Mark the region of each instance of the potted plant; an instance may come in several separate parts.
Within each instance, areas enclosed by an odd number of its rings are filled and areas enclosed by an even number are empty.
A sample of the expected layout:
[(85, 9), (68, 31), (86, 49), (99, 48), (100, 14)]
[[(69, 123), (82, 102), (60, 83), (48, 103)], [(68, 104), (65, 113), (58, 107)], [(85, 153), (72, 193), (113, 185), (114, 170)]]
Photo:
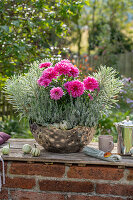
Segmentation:
[(16, 76), (16, 75), (7, 81), (5, 89), (9, 100), (17, 111), (21, 114), (21, 118), (26, 116), (29, 120), (31, 130), (37, 142), (41, 145), (48, 151), (64, 153), (75, 152), (80, 151), (83, 147), (91, 141), (94, 135), (97, 124), (103, 113), (107, 115), (110, 111), (112, 106), (116, 101), (116, 96), (119, 92), (122, 86), (122, 83), (116, 75), (116, 71), (109, 67), (101, 66), (97, 72), (93, 73), (93, 77), (89, 75), (84, 78), (80, 77), (78, 68), (72, 64), (69, 60), (62, 60), (53, 64), (50, 62), (42, 62), (41, 64), (37, 61), (32, 64), (28, 73)]

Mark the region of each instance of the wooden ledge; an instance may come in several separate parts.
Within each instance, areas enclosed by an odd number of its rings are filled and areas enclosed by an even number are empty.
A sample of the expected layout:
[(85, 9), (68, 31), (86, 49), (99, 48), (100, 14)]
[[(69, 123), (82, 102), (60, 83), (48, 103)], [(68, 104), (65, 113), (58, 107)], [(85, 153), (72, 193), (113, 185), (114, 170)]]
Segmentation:
[[(6, 161), (14, 161), (33, 162), (41, 162), (49, 164), (50, 163), (62, 163), (66, 165), (69, 165), (76, 164), (80, 166), (91, 165), (108, 165), (117, 166), (120, 168), (129, 167), (133, 167), (133, 157), (131, 156), (123, 156), (121, 162), (109, 162), (98, 159), (88, 156), (81, 152), (78, 153), (62, 154), (47, 152), (39, 145), (37, 144), (41, 151), (41, 153), (39, 157), (32, 157), (32, 155), (30, 154), (23, 154), (22, 150), (22, 146), (25, 144), (29, 144), (33, 146), (34, 143), (36, 143), (34, 139), (9, 139), (7, 143), (5, 143), (2, 145), (0, 145), (0, 154), (1, 152), (1, 148), (9, 143), (10, 143), (10, 154), (8, 155), (2, 155), (3, 159)], [(98, 148), (98, 144), (96, 143), (91, 142), (89, 145), (91, 147)], [(115, 143), (115, 147), (112, 153), (116, 153), (116, 145)]]

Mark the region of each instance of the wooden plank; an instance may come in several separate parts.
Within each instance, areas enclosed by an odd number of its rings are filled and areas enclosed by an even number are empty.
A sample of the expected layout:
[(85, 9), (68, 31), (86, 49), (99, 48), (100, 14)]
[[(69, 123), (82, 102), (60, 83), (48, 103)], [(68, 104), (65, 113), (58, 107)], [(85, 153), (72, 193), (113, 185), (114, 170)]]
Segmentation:
[[(10, 142), (10, 148), (17, 149), (22, 149), (22, 146), (27, 143), (31, 145), (35, 144), (34, 143), (38, 146), (41, 148), (39, 149), (43, 149), (43, 147), (42, 147), (38, 144), (36, 143), (35, 139), (24, 139), (20, 138), (22, 139), (9, 139), (8, 142), (5, 143), (1, 145), (0, 146), (1, 149), (2, 147), (9, 144)], [(90, 142), (88, 146), (98, 149), (98, 143), (96, 142)], [(117, 151), (117, 144), (115, 144), (114, 147), (113, 151), (112, 152), (112, 153), (116, 153)]]
[[(39, 145), (37, 146), (41, 149), (41, 153), (39, 157), (32, 157), (32, 155), (30, 154), (23, 154), (22, 149), (23, 144), (27, 143), (33, 145), (34, 142), (35, 144), (35, 140), (33, 139), (10, 139), (9, 141), (11, 145), (10, 154), (8, 155), (2, 155), (2, 156), (4, 160), (13, 161), (17, 161), (34, 162), (53, 163), (63, 163), (71, 165), (71, 164), (86, 165), (105, 165), (124, 166), (133, 167), (133, 157), (129, 156), (125, 156), (123, 157), (121, 162), (109, 162), (105, 161), (95, 158), (88, 156), (81, 152), (78, 153), (62, 154), (47, 152)], [(91, 147), (97, 147), (97, 143), (91, 143), (90, 144)], [(6, 145), (7, 143), (3, 144)], [(0, 151), (1, 153), (1, 148)]]
[(22, 139), (10, 139), (5, 143), (1, 145), (0, 146), (1, 149), (2, 147), (8, 145), (10, 142), (10, 148), (13, 149), (22, 149), (22, 148), (24, 144), (28, 144), (33, 145), (35, 142), (37, 146), (40, 146), (36, 143), (35, 139), (24, 139), (20, 138)]
[(45, 152), (42, 150), (41, 149), (41, 153), (40, 157), (32, 157), (32, 155), (28, 154), (23, 154), (22, 151), (15, 150), (11, 150), (10, 155), (8, 156), (6, 155), (2, 156), (4, 160), (15, 161), (35, 162), (54, 163), (68, 163), (69, 165), (71, 164), (94, 165), (105, 165), (124, 166), (133, 167), (133, 159), (122, 159), (122, 161), (120, 162), (108, 162), (104, 161), (88, 156), (84, 155), (82, 152), (78, 153), (64, 154), (59, 154), (55, 153)]

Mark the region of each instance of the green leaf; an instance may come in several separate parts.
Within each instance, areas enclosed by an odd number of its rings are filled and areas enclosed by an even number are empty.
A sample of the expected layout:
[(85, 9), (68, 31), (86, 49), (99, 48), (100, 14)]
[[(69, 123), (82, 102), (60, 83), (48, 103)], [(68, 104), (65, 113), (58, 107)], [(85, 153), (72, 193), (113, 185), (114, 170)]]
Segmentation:
[(15, 20), (11, 22), (13, 23), (12, 24), (17, 27), (19, 27), (20, 23), (19, 20)]
[(6, 25), (0, 27), (6, 32), (9, 32), (9, 27)]

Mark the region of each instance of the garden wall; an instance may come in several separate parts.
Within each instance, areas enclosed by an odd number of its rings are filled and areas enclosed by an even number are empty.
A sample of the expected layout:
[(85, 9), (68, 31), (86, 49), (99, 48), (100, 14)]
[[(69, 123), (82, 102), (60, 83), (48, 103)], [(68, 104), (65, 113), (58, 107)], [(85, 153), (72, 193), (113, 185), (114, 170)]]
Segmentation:
[[(3, 200), (66, 200), (125, 200), (129, 200), (133, 199), (133, 167), (116, 166), (104, 165), (98, 165), (88, 164), (84, 165), (80, 164), (57, 163), (53, 163), (51, 159), (51, 163), (35, 162), (13, 161), (5, 161), (6, 179), (6, 184), (2, 186), (2, 191), (0, 194), (0, 199)], [(53, 153), (54, 160), (56, 159)]]

